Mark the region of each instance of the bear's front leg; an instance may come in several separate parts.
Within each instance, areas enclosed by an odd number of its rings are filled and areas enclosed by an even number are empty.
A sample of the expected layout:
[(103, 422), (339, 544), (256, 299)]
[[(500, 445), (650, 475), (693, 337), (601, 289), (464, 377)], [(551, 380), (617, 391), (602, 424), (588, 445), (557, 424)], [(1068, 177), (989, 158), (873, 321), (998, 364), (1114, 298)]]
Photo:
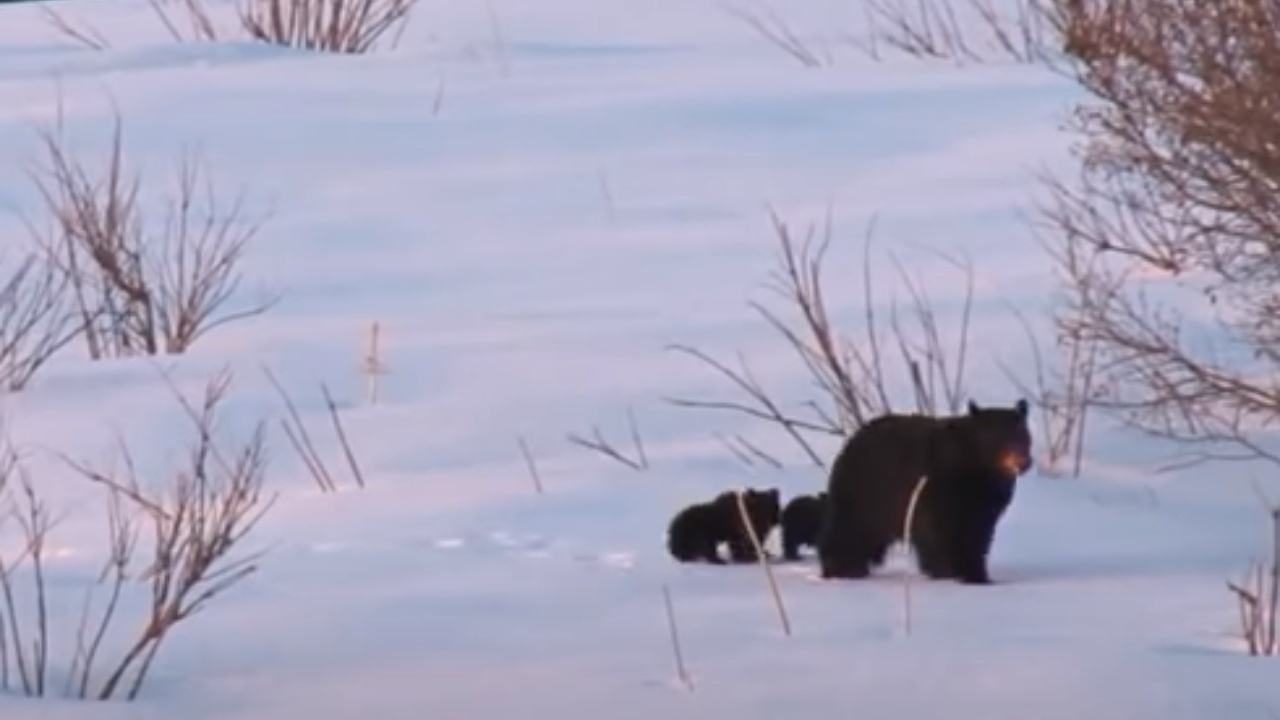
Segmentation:
[(978, 513), (970, 522), (965, 524), (956, 535), (954, 542), (954, 564), (959, 573), (957, 578), (961, 583), (981, 585), (991, 584), (992, 580), (989, 574), (987, 562), (994, 535), (995, 527), (998, 517), (993, 517), (991, 513)]
[[(760, 560), (753, 544), (749, 538), (736, 538), (729, 543), (730, 554), (733, 561), (739, 563), (746, 563), (755, 562)], [(765, 559), (769, 559), (769, 553), (764, 551)]]

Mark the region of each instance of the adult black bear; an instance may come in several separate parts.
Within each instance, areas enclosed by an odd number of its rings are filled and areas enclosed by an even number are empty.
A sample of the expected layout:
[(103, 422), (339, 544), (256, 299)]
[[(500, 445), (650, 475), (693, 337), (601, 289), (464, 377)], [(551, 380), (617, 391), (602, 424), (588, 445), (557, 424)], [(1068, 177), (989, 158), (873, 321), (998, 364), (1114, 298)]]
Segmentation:
[(781, 541), (784, 559), (793, 561), (799, 559), (799, 550), (803, 547), (815, 547), (823, 517), (823, 508), (827, 495), (824, 491), (813, 495), (798, 495), (788, 502), (782, 511), (781, 520)]
[(922, 572), (935, 579), (952, 578), (968, 584), (989, 584), (987, 558), (998, 522), (1012, 500), (1017, 477), (1030, 469), (1032, 440), (1027, 423), (1028, 403), (1021, 399), (1012, 407), (982, 408), (970, 401), (967, 414), (947, 417), (890, 414), (871, 420), (850, 437), (834, 462), (829, 476), (828, 495), (818, 546), (822, 578), (862, 578), (883, 562), (889, 546), (903, 538), (905, 515), (915, 487), (922, 476), (928, 479), (917, 501), (910, 536)]
[[(717, 564), (726, 564), (719, 554), (719, 545), (728, 544), (731, 558), (734, 562), (753, 562), (759, 560), (739, 510), (736, 491), (726, 491), (709, 502), (695, 504), (685, 508), (674, 516), (668, 528), (668, 549), (672, 556), (682, 562), (706, 561)], [(769, 534), (780, 521), (780, 495), (777, 487), (761, 490), (748, 488), (742, 492), (744, 504), (757, 538), (763, 546)]]

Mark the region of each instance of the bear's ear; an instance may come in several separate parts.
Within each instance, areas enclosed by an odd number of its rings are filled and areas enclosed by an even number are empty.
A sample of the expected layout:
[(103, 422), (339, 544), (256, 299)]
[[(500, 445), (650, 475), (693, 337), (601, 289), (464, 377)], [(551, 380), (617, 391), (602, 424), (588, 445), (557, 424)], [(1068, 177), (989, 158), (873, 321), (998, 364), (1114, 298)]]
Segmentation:
[(1029, 403), (1024, 397), (1023, 399), (1019, 399), (1015, 405), (1015, 408), (1021, 417), (1025, 419), (1029, 413)]
[(981, 408), (971, 399), (968, 404), (968, 411), (970, 415), (976, 415), (981, 412)]

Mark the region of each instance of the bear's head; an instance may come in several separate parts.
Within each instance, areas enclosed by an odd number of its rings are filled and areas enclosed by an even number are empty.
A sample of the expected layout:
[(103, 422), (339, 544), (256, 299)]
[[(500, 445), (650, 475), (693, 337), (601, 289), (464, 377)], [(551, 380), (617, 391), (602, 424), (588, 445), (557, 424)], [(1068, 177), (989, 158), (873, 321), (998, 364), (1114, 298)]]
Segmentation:
[(973, 401), (969, 401), (967, 422), (980, 464), (997, 472), (1003, 477), (1012, 480), (1026, 473), (1032, 466), (1032, 439), (1028, 424), (1029, 405), (1025, 399), (1020, 399), (1011, 407), (980, 407)]
[(779, 524), (781, 520), (781, 499), (779, 490), (775, 487), (762, 490), (751, 488), (745, 489), (742, 494), (744, 504), (753, 526), (757, 532), (763, 534)]

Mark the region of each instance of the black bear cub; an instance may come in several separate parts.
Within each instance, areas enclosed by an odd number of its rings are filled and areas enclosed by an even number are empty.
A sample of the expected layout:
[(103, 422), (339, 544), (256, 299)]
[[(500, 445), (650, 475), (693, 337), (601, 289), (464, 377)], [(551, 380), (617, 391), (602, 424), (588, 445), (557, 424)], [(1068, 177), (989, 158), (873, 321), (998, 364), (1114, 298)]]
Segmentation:
[(799, 550), (803, 547), (816, 547), (823, 514), (823, 508), (827, 495), (824, 491), (813, 495), (798, 495), (788, 502), (782, 511), (781, 522), (781, 541), (784, 558), (790, 561), (799, 560)]
[[(753, 562), (758, 560), (748, 529), (742, 521), (735, 491), (726, 491), (710, 501), (687, 506), (673, 517), (668, 530), (668, 550), (674, 558), (682, 562), (704, 561), (716, 564), (726, 564), (719, 554), (719, 546), (727, 543), (731, 559), (735, 562)], [(780, 495), (777, 487), (761, 490), (749, 488), (742, 491), (743, 501), (756, 536), (763, 546), (770, 532), (780, 522)]]
[(828, 498), (817, 545), (823, 578), (862, 578), (884, 561), (888, 548), (903, 537), (906, 512), (917, 483), (927, 477), (916, 504), (909, 536), (922, 572), (933, 579), (951, 578), (970, 585), (990, 583), (987, 560), (998, 522), (1013, 499), (1017, 478), (1031, 468), (1032, 439), (1027, 425), (1028, 403), (1020, 399), (1013, 407), (982, 407), (970, 401), (967, 414), (947, 417), (890, 414), (868, 421), (848, 439), (831, 467), (828, 484)]

